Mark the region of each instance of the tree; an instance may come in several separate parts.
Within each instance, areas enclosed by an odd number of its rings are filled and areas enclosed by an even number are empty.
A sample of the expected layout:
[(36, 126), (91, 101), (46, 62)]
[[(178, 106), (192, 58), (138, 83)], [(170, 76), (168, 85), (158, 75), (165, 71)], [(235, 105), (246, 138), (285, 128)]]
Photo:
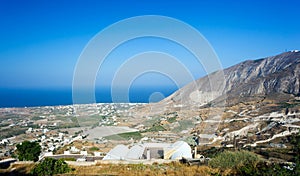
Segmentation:
[(57, 160), (52, 158), (45, 158), (44, 160), (35, 166), (31, 172), (32, 175), (41, 176), (49, 176), (57, 174), (62, 174), (71, 171), (71, 168), (67, 165), (69, 164), (65, 163), (62, 159)]
[(16, 146), (17, 148), (16, 152), (19, 160), (22, 161), (38, 161), (40, 153), (41, 153), (41, 147), (38, 142), (36, 142), (24, 141)]

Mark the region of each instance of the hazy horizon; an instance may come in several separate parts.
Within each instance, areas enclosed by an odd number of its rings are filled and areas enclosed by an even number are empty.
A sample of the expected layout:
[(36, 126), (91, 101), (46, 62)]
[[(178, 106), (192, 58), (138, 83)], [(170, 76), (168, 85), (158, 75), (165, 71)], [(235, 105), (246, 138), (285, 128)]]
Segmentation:
[[(93, 0), (85, 1), (42, 1), (30, 0), (25, 2), (18, 0), (5, 0), (0, 2), (0, 11), (2, 26), (0, 30), (0, 86), (1, 90), (0, 107), (12, 107), (22, 105), (55, 104), (53, 101), (72, 104), (72, 91), (65, 89), (71, 89), (73, 84), (75, 70), (79, 59), (84, 49), (94, 37), (109, 26), (125, 19), (147, 15), (155, 15), (173, 18), (189, 25), (203, 35), (217, 55), (222, 69), (249, 59), (257, 59), (278, 54), (288, 50), (300, 49), (295, 47), (300, 46), (300, 25), (297, 21), (300, 14), (298, 9), (300, 2), (295, 0), (291, 0), (283, 2), (278, 0), (266, 1), (252, 1), (248, 0), (239, 2), (226, 0), (205, 2), (191, 1), (187, 2), (179, 1), (165, 2), (155, 1), (114, 1), (105, 2)], [(112, 50), (99, 67), (94, 83), (96, 88), (106, 88), (111, 86), (118, 72), (129, 60), (142, 53), (156, 52), (160, 54), (161, 66), (167, 68), (172, 77), (156, 70), (147, 70), (132, 78), (130, 84), (130, 102), (147, 102), (152, 94), (159, 92), (162, 98), (167, 96), (186, 84), (208, 74), (205, 66), (196, 59), (194, 53), (178, 42), (155, 36), (143, 36), (125, 41)], [(173, 58), (188, 71), (189, 78), (180, 72), (163, 61), (168, 56)], [(123, 28), (117, 31), (111, 31), (110, 39), (115, 39), (120, 34), (132, 31), (136, 28)], [(109, 89), (99, 93), (95, 92), (99, 97), (96, 102), (108, 101), (110, 96)], [(158, 25), (153, 26), (153, 30), (158, 29), (173, 31), (177, 27), (171, 26), (162, 27)], [(115, 83), (115, 87), (127, 86), (128, 79)], [(139, 66), (131, 66), (128, 70), (134, 73)], [(153, 58), (149, 57), (148, 62), (139, 65), (148, 65)], [(184, 30), (181, 37), (187, 36)], [(141, 30), (144, 26), (136, 26)]]
[[(0, 88), (0, 99), (6, 101), (0, 101), (0, 108), (21, 107), (19, 108), (26, 107), (48, 106), (69, 105), (73, 105), (72, 94), (72, 88), (57, 88), (53, 89), (49, 88), (16, 88)], [(143, 87), (136, 87), (129, 90), (129, 97), (130, 103), (143, 103), (156, 102), (170, 95), (176, 91), (176, 86), (171, 87), (170, 86), (166, 87), (149, 87), (146, 89)], [(113, 102), (111, 95), (111, 89), (108, 87), (104, 88), (96, 88), (95, 92), (96, 103), (122, 103), (124, 102)], [(155, 95), (156, 91), (164, 95), (165, 96), (159, 96)], [(88, 103), (95, 103), (95, 102), (85, 102)], [(154, 95), (151, 99), (151, 95)]]

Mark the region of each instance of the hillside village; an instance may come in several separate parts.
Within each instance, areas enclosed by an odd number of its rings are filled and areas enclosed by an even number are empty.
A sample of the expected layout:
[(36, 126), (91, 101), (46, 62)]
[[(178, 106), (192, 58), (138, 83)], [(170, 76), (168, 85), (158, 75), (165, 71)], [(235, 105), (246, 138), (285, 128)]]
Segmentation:
[[(74, 108), (71, 106), (57, 106), (53, 107), (45, 107), (23, 108), (4, 108), (0, 109), (1, 117), (1, 137), (0, 141), (1, 149), (1, 158), (9, 157), (13, 152), (14, 146), (24, 140), (38, 141), (42, 147), (43, 154), (56, 151), (66, 145), (69, 145), (75, 141), (82, 140), (88, 136), (83, 134), (84, 128), (79, 125), (77, 118), (74, 114)], [(104, 126), (116, 126), (118, 122), (117, 121), (116, 115), (121, 114), (124, 107), (125, 109), (135, 105), (120, 105), (107, 104), (98, 106), (95, 110), (95, 105), (83, 105), (79, 107), (85, 109), (84, 114), (80, 115), (88, 117), (84, 125), (87, 127), (92, 128)], [(121, 107), (116, 111), (116, 106)]]
[[(187, 142), (191, 148), (190, 153), (194, 155), (202, 153), (197, 149), (194, 150), (194, 146), (203, 146), (235, 148), (255, 147), (257, 146), (273, 148), (288, 148), (290, 143), (282, 141), (284, 138), (298, 133), (300, 128), (300, 114), (297, 109), (284, 112), (282, 111), (263, 114), (256, 114), (256, 110), (241, 108), (236, 111), (232, 108), (228, 108), (223, 116), (235, 117), (223, 119), (219, 121), (219, 130), (209, 137), (208, 142), (202, 144), (200, 140), (203, 135), (197, 131), (203, 123), (200, 122), (210, 123), (211, 120), (203, 117), (193, 118), (185, 118), (185, 123), (191, 123), (187, 126), (179, 121), (180, 117), (177, 113), (169, 113), (156, 117), (148, 117), (142, 118), (143, 123), (139, 123), (142, 119), (135, 119), (129, 116), (133, 114), (135, 108), (142, 107), (144, 104), (93, 104), (91, 105), (74, 105), (78, 107), (66, 106), (40, 107), (28, 108), (2, 108), (1, 111), (2, 116), (1, 129), (3, 135), (0, 142), (1, 150), (0, 155), (2, 159), (8, 158), (14, 156), (15, 145), (25, 140), (37, 141), (43, 149), (39, 159), (46, 157), (61, 158), (74, 158), (79, 161), (93, 161), (101, 159), (115, 147), (121, 144), (131, 147), (135, 144), (160, 143), (163, 145), (173, 143), (182, 140)], [(16, 130), (15, 134), (5, 132), (12, 129)], [(88, 117), (81, 124), (80, 119), (84, 116)], [(156, 159), (164, 158), (162, 155)], [(75, 115), (75, 110), (80, 113)], [(134, 120), (137, 124), (133, 124)]]
[[(36, 141), (42, 146), (42, 153), (40, 158), (58, 153), (63, 154), (78, 154), (100, 156), (107, 152), (119, 143), (128, 144), (143, 142), (176, 142), (180, 137), (175, 132), (167, 131), (160, 126), (161, 122), (166, 121), (165, 116), (154, 120), (150, 117), (146, 118), (150, 121), (144, 124), (134, 125), (130, 128), (127, 122), (130, 113), (129, 110), (140, 106), (143, 104), (98, 104), (96, 105), (74, 105), (77, 107), (67, 106), (39, 107), (27, 108), (4, 108), (0, 109), (2, 118), (1, 127), (2, 136), (1, 137), (1, 158), (7, 158), (13, 156), (16, 144), (20, 143), (25, 140)], [(88, 145), (81, 148), (76, 148), (75, 142), (89, 141), (91, 146)], [(93, 147), (95, 144), (101, 150), (87, 153), (87, 149)], [(153, 120), (154, 127), (150, 124)], [(73, 113), (76, 109), (77, 114)], [(81, 118), (84, 121), (80, 122)]]

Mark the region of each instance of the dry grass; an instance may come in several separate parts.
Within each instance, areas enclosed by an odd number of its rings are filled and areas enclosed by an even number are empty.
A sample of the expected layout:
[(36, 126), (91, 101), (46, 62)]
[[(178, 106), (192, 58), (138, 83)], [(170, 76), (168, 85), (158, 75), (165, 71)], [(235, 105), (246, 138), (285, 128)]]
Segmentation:
[[(177, 175), (186, 176), (198, 176), (221, 175), (231, 175), (235, 174), (235, 170), (229, 169), (222, 170), (215, 168), (207, 166), (189, 166), (175, 162), (165, 164), (159, 164), (155, 163), (151, 165), (139, 164), (99, 164), (95, 166), (70, 166), (74, 170), (65, 174), (58, 174), (60, 175), (71, 176), (69, 175), (89, 176), (93, 175), (108, 176), (115, 176), (119, 175), (128, 176), (179, 176)], [(34, 166), (33, 162), (28, 164), (13, 164), (10, 168), (6, 169), (0, 169), (0, 175), (13, 175), (11, 176), (20, 175), (28, 175)]]
[(200, 175), (203, 176), (215, 174), (219, 173), (219, 169), (213, 169), (207, 166), (188, 166), (175, 162), (167, 164), (155, 164), (151, 165), (137, 164), (103, 164), (95, 166), (84, 166), (72, 167), (76, 170), (68, 174), (81, 175), (121, 175), (128, 176), (126, 175), (145, 176), (145, 175), (152, 176), (162, 176), (166, 175), (173, 176), (181, 175), (186, 176)]
[(35, 164), (33, 163), (24, 163), (20, 164), (11, 164), (11, 166), (9, 168), (5, 169), (0, 169), (0, 175), (14, 175), (12, 176), (19, 175), (26, 175), (30, 173), (30, 172), (33, 168)]

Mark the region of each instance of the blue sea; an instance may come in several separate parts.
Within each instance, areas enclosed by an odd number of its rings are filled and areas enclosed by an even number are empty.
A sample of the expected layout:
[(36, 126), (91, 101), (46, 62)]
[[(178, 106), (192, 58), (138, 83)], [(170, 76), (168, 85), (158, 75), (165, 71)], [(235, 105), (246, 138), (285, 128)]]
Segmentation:
[[(73, 104), (72, 97), (72, 89), (28, 89), (24, 89), (0, 88), (0, 107), (25, 107), (46, 106), (65, 105), (69, 105)], [(149, 97), (155, 92), (160, 92), (165, 97), (167, 97), (178, 89), (177, 87), (141, 87), (137, 88), (131, 88), (129, 92), (129, 99), (131, 103), (149, 103)], [(95, 90), (96, 103), (112, 103), (111, 92), (111, 88), (103, 88)], [(88, 103), (94, 103), (93, 101)]]

